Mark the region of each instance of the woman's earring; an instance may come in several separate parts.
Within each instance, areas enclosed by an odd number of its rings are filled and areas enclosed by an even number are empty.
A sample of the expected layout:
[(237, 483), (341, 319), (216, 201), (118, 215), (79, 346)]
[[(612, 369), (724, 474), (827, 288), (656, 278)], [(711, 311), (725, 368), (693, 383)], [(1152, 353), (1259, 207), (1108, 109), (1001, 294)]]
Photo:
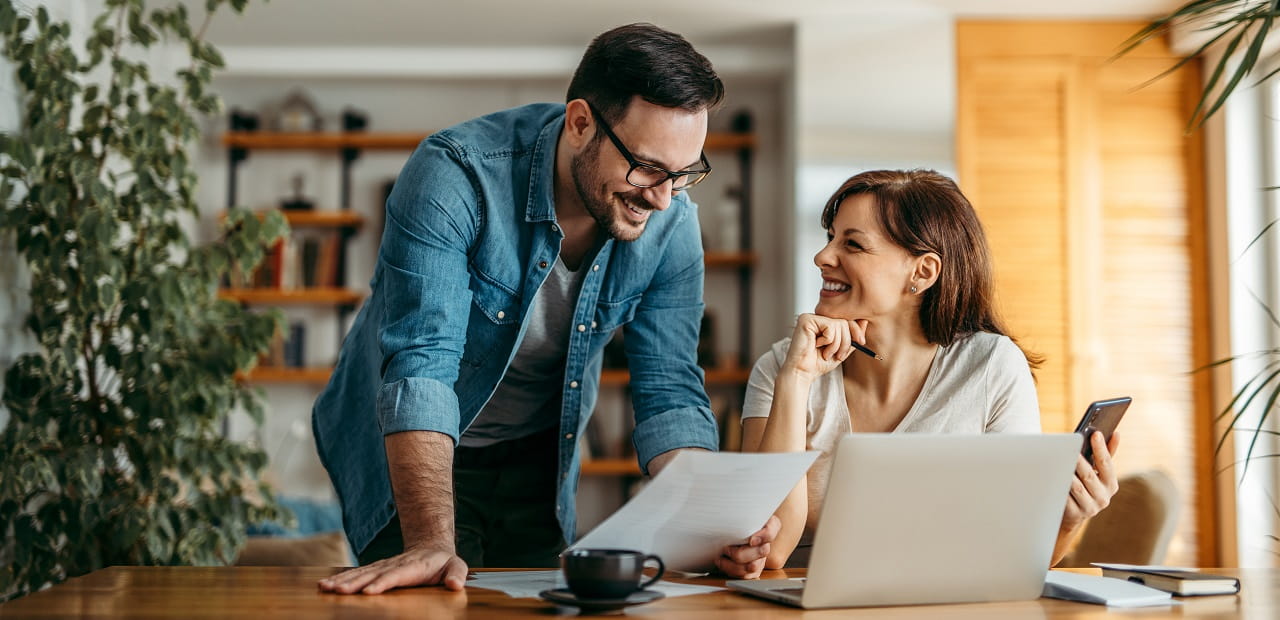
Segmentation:
[(917, 292), (917, 287), (913, 285), (913, 286), (910, 287), (910, 292), (914, 294), (915, 293)]

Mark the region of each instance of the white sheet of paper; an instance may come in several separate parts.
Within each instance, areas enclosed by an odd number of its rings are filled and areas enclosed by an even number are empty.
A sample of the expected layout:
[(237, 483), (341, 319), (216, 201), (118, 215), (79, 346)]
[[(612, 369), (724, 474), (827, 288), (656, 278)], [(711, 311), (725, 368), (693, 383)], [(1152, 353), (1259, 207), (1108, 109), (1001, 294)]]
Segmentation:
[[(544, 571), (507, 571), (474, 573), (472, 577), (466, 582), (466, 586), (501, 591), (514, 598), (537, 598), (541, 591), (566, 587), (561, 571), (555, 570)], [(647, 589), (659, 591), (669, 598), (718, 591), (724, 589), (719, 587), (682, 584), (665, 581), (660, 581)]]
[(819, 452), (773, 453), (736, 453), (685, 451), (679, 453), (658, 476), (625, 505), (570, 548), (611, 548), (634, 549), (659, 556), (669, 568), (685, 571), (708, 570), (725, 545), (744, 543), (748, 536), (761, 528), (816, 459)]

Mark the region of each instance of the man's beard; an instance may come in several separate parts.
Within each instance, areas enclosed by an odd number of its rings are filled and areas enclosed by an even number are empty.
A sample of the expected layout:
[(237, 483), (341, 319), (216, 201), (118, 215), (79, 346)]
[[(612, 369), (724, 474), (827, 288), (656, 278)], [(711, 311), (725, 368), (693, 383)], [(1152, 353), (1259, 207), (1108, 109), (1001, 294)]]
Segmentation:
[[(571, 161), (571, 174), (575, 188), (581, 201), (600, 229), (604, 231), (612, 238), (619, 241), (628, 242), (637, 240), (644, 231), (644, 225), (637, 229), (628, 222), (619, 221), (624, 217), (609, 199), (611, 194), (605, 189), (607, 184), (599, 171), (598, 157), (602, 142), (597, 139), (595, 148), (574, 155)], [(641, 194), (643, 190), (635, 187), (635, 190), (624, 195), (614, 193), (613, 198), (620, 202), (625, 201), (641, 209), (655, 210)], [(621, 208), (626, 208), (624, 203)]]

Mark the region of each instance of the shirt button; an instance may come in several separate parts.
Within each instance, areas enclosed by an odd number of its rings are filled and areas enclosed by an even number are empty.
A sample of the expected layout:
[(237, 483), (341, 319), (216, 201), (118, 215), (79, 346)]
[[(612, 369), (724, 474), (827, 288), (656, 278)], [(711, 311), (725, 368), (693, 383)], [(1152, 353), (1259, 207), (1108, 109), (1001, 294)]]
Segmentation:
[(498, 311), (497, 313), (497, 317), (498, 319), (502, 319), (506, 316), (504, 311)]
[(548, 262), (546, 261), (542, 261), (539, 263), (539, 267), (544, 269), (548, 267)]
[(579, 324), (576, 329), (580, 332), (585, 332), (586, 328), (587, 327), (583, 324)]
[(572, 439), (574, 435), (573, 433), (567, 433), (565, 436), (566, 439)]
[(599, 270), (599, 266), (598, 264), (594, 264), (592, 268), (593, 271), (597, 271)]
[(575, 381), (571, 381), (569, 385), (572, 388), (577, 388), (579, 384), (578, 383), (576, 380)]
[(597, 328), (598, 325), (596, 321), (592, 321), (591, 326), (593, 329)]

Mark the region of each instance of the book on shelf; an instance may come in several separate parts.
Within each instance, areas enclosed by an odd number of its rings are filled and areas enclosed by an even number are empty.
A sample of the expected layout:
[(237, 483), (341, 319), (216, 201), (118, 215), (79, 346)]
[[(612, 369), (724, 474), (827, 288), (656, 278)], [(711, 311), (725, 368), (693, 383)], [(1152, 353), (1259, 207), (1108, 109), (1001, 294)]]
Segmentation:
[(274, 334), (268, 350), (264, 355), (260, 357), (260, 366), (281, 367), (285, 366), (285, 355), (284, 336), (278, 329)]
[(320, 249), (320, 240), (315, 238), (310, 237), (302, 240), (300, 256), (300, 262), (301, 282), (303, 287), (309, 288), (318, 286), (316, 275), (316, 265), (318, 260)]
[(296, 240), (289, 237), (281, 240), (279, 263), (280, 267), (277, 281), (280, 289), (294, 289), (300, 286), (298, 251)]
[(1180, 596), (1194, 596), (1228, 594), (1238, 593), (1240, 588), (1239, 580), (1233, 577), (1213, 574), (1183, 568), (1121, 564), (1093, 563), (1102, 570), (1104, 576), (1133, 582)]
[(337, 275), (341, 238), (335, 232), (323, 237), (320, 244), (314, 275), (317, 286), (329, 287), (336, 286), (338, 280)]
[(337, 273), (340, 261), (342, 237), (335, 233), (318, 236), (291, 237), (279, 240), (269, 249), (256, 269), (247, 275), (232, 269), (223, 280), (223, 286), (235, 289), (249, 287), (291, 290), (300, 289), (336, 287), (338, 282)]
[(306, 366), (305, 361), (305, 345), (306, 329), (305, 324), (298, 322), (290, 323), (288, 337), (285, 341), (284, 346), (284, 366), (294, 368), (301, 368)]

